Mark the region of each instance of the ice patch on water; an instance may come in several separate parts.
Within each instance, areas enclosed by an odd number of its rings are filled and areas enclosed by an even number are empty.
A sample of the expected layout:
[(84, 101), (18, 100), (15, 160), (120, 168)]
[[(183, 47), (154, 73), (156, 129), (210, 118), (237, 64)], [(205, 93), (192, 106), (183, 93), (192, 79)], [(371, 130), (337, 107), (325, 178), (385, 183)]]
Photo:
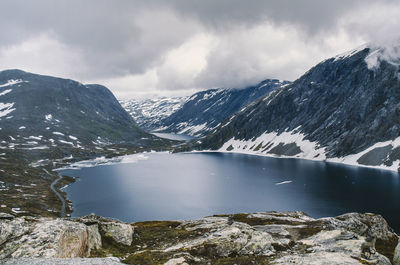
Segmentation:
[(279, 182), (274, 185), (279, 185), (288, 184), (292, 183), (292, 181), (281, 181), (283, 182)]
[(103, 165), (125, 164), (128, 163), (137, 163), (140, 161), (146, 160), (150, 157), (148, 156), (147, 156), (143, 153), (139, 154), (137, 154), (121, 156), (111, 158), (107, 158), (103, 156), (90, 160), (81, 161), (68, 165), (68, 166), (56, 169), (56, 171), (64, 170), (69, 169), (78, 169)]

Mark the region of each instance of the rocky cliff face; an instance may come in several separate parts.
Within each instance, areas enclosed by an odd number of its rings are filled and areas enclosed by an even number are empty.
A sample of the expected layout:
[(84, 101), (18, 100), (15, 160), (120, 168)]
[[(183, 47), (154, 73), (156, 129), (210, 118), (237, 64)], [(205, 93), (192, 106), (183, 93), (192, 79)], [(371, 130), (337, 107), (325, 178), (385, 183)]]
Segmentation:
[[(64, 264), (73, 264), (78, 261), (84, 264), (120, 264), (117, 260), (103, 259), (109, 256), (118, 257), (122, 262), (130, 264), (298, 264), (391, 264), (397, 243), (397, 237), (388, 226), (385, 220), (380, 215), (351, 213), (332, 218), (314, 219), (301, 212), (266, 212), (265, 213), (243, 214), (213, 216), (191, 221), (176, 221), (144, 222), (128, 224), (92, 215), (75, 220), (25, 217), (16, 218), (2, 214), (0, 221), (0, 259), (6, 264), (28, 264), (34, 262), (44, 262), (58, 261)], [(84, 259), (88, 257), (98, 258), (94, 260)], [(60, 260), (59, 258), (74, 258)]]
[(394, 59), (388, 60), (383, 48), (364, 47), (357, 50), (325, 60), (311, 69), (292, 84), (282, 88), (278, 88), (268, 95), (243, 109), (217, 128), (205, 139), (199, 149), (211, 149), (304, 158), (384, 167), (397, 170), (400, 157), (400, 91), (399, 66)]

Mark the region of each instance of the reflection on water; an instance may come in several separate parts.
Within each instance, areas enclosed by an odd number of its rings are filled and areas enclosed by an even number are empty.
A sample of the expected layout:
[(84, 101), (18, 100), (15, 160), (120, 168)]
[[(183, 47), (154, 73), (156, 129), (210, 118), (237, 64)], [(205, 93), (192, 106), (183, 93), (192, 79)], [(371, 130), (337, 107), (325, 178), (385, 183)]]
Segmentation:
[(149, 159), (130, 164), (122, 164), (84, 168), (80, 170), (64, 170), (63, 174), (82, 177), (77, 182), (67, 188), (68, 197), (73, 203), (75, 217), (91, 213), (117, 218), (126, 221), (137, 221), (161, 219), (192, 219), (219, 213), (254, 212), (259, 211), (288, 211), (297, 210), (304, 211), (314, 217), (331, 216), (353, 211), (381, 213), (396, 230), (400, 230), (400, 189), (399, 176), (393, 172), (328, 163), (295, 159), (280, 159), (238, 154), (215, 153), (163, 154), (146, 154)]

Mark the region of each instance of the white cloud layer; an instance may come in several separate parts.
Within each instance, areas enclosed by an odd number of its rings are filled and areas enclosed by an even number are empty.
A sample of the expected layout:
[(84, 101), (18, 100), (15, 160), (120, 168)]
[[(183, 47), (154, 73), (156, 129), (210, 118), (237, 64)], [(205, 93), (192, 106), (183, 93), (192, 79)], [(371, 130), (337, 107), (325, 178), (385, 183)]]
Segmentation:
[(353, 48), (367, 42), (383, 45), (399, 37), (400, 19), (400, 2), (392, 0), (381, 0), (325, 1), (315, 0), (289, 1), (255, 0), (250, 2), (238, 0), (198, 1), (192, 0), (150, 1), (126, 0), (93, 0), (81, 1), (75, 0), (63, 1), (39, 0), (35, 1), (3, 0), (0, 4), (1, 13), (0, 20), (0, 69), (18, 68), (23, 70), (75, 79), (87, 83), (100, 83), (106, 85), (120, 98), (187, 95), (197, 90), (215, 87), (242, 87), (253, 84), (267, 78), (294, 80), (315, 64), (326, 58)]

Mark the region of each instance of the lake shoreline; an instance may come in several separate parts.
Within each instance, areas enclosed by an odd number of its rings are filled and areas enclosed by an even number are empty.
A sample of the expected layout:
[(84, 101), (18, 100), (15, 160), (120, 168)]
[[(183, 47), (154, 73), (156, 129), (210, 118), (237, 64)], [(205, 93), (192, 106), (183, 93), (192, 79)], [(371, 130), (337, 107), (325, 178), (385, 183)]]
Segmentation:
[[(59, 171), (69, 169), (82, 169), (77, 165), (81, 164), (85, 164), (84, 168), (85, 167), (92, 167), (102, 165), (111, 165), (123, 163), (123, 159), (127, 157), (143, 154), (179, 154), (202, 153), (214, 153), (237, 154), (248, 155), (260, 157), (264, 157), (282, 159), (291, 159), (321, 162), (332, 164), (344, 165), (354, 167), (375, 169), (379, 170), (388, 171), (399, 175), (399, 171), (388, 167), (380, 166), (375, 166), (344, 162), (342, 161), (334, 161), (339, 158), (323, 159), (325, 160), (317, 159), (313, 159), (301, 157), (282, 156), (270, 154), (263, 154), (248, 152), (229, 151), (211, 150), (200, 150), (202, 151), (195, 150), (192, 151), (184, 151), (175, 153), (170, 151), (154, 152), (145, 152), (126, 155), (111, 157), (113, 158), (105, 158), (104, 156), (93, 159), (78, 161), (62, 167), (53, 169), (52, 171)], [(91, 162), (96, 162), (96, 160), (103, 160), (99, 164), (95, 164), (88, 166)]]
[[(271, 157), (228, 152), (203, 152), (183, 152), (179, 153), (161, 152), (140, 153), (133, 156), (132, 164), (126, 155), (119, 159), (100, 159), (87, 161), (83, 165), (77, 164), (59, 170), (59, 174), (82, 178), (77, 184), (68, 186), (64, 191), (68, 194), (68, 200), (73, 202), (73, 217), (78, 217), (94, 212), (99, 215), (118, 218), (125, 222), (138, 221), (190, 219), (215, 214), (219, 212), (230, 214), (240, 212), (297, 210), (309, 212), (315, 218), (329, 217), (347, 212), (370, 212), (382, 214), (394, 227), (399, 228), (399, 218), (393, 216), (392, 209), (386, 206), (382, 208), (376, 207), (374, 202), (367, 198), (368, 189), (373, 188), (375, 192), (384, 195), (380, 200), (387, 201), (393, 198), (396, 202), (398, 196), (386, 191), (398, 178), (387, 170), (370, 171), (369, 168), (351, 166), (321, 161), (302, 163), (308, 159), (278, 159)], [(213, 203), (204, 203), (198, 200), (208, 188), (195, 191), (198, 185), (205, 187), (212, 183), (211, 197), (217, 196)], [(353, 198), (356, 191), (361, 193), (359, 198), (352, 203), (345, 203)], [(188, 194), (195, 196), (190, 200), (177, 199), (183, 197), (187, 198)], [(151, 214), (142, 207), (146, 205), (153, 210)], [(104, 202), (103, 193), (109, 194), (108, 200)], [(148, 205), (148, 199), (153, 202), (157, 201), (156, 205)], [(83, 197), (99, 198), (92, 201)], [(192, 168), (189, 177), (186, 168)], [(177, 209), (171, 211), (171, 203)], [(136, 212), (132, 218), (128, 212)], [(164, 207), (163, 211), (157, 211), (159, 207)], [(237, 194), (242, 199), (236, 201)], [(319, 200), (324, 206), (317, 205)], [(259, 195), (251, 195), (247, 192), (255, 193)], [(321, 191), (327, 194), (321, 196)], [(199, 183), (196, 187), (192, 183)], [(188, 205), (193, 208), (187, 210)], [(122, 211), (123, 217), (118, 214)], [(124, 187), (121, 192), (120, 185)], [(115, 200), (119, 201), (117, 207)], [(116, 207), (122, 210), (114, 210)]]
[(395, 173), (399, 176), (399, 172), (398, 170), (383, 166), (375, 166), (359, 164), (355, 163), (351, 163), (340, 161), (334, 161), (338, 159), (339, 158), (323, 159), (324, 160), (318, 159), (313, 159), (301, 157), (283, 156), (271, 154), (254, 153), (250, 152), (229, 151), (215, 150), (200, 150), (202, 151), (192, 150), (194, 151), (190, 151), (176, 152), (179, 153), (220, 153), (249, 155), (253, 156), (264, 157), (282, 159), (294, 159), (310, 161), (329, 163), (350, 166), (354, 167), (367, 168), (380, 170), (389, 171)]

